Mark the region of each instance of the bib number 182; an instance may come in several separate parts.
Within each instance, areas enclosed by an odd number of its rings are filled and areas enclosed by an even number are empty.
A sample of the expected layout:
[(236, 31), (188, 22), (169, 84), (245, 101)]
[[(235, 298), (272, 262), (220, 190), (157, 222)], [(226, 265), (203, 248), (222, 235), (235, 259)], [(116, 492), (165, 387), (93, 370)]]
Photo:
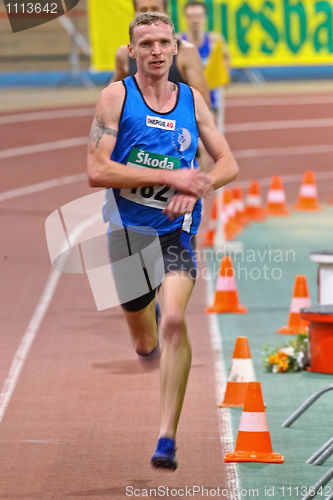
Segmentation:
[(170, 188), (168, 186), (164, 186), (163, 188), (159, 190), (155, 193), (155, 187), (153, 186), (148, 186), (140, 188), (135, 188), (131, 189), (131, 194), (136, 195), (139, 189), (139, 193), (143, 198), (147, 199), (152, 198), (155, 200), (160, 201), (166, 203), (168, 202), (168, 197), (164, 195), (168, 192)]

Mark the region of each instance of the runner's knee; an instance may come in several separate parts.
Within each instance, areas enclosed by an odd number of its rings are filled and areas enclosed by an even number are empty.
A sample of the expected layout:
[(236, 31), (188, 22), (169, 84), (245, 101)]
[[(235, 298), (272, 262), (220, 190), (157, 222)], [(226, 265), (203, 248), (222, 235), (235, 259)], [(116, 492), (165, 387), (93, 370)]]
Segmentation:
[(184, 317), (180, 312), (174, 312), (169, 312), (163, 315), (162, 317), (161, 330), (163, 337), (166, 341), (170, 341), (176, 343), (181, 342), (186, 334), (185, 322)]
[(147, 356), (152, 353), (151, 352), (155, 350), (158, 344), (158, 339), (156, 335), (156, 338), (146, 339), (137, 338), (134, 342), (135, 349), (137, 353), (143, 356)]

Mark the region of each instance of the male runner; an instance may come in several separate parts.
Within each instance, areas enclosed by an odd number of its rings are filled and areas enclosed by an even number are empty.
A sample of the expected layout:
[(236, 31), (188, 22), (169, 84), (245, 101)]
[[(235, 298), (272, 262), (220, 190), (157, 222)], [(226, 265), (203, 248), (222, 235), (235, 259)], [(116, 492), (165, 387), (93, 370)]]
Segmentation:
[[(138, 69), (136, 75), (111, 84), (103, 90), (97, 104), (96, 115), (92, 125), (88, 157), (88, 173), (91, 186), (111, 188), (125, 229), (140, 226), (154, 229), (158, 233), (164, 258), (165, 275), (160, 288), (162, 299), (162, 312), (159, 331), (163, 344), (160, 364), (161, 382), (160, 431), (156, 450), (151, 459), (153, 466), (176, 470), (175, 443), (176, 431), (182, 407), (191, 361), (191, 348), (187, 333), (185, 318), (186, 307), (192, 292), (196, 275), (196, 265), (194, 252), (195, 236), (200, 221), (201, 197), (233, 180), (238, 172), (238, 167), (223, 136), (218, 132), (211, 114), (200, 93), (187, 85), (168, 81), (169, 69), (177, 49), (173, 25), (169, 17), (161, 13), (147, 13), (138, 16), (131, 24), (129, 50), (131, 56), (136, 58)], [(122, 305), (136, 352), (147, 355), (156, 349), (158, 342), (155, 314), (155, 289), (148, 294)], [(196, 166), (195, 155), (199, 135), (215, 163), (209, 174), (201, 173)], [(173, 252), (170, 261), (170, 248)]]
[[(227, 73), (230, 74), (231, 70), (231, 60), (230, 53), (224, 39), (221, 34), (206, 31), (207, 21), (207, 9), (205, 4), (203, 1), (195, 0), (190, 0), (185, 4), (184, 9), (185, 16), (188, 29), (187, 32), (181, 35), (182, 40), (188, 41), (194, 45), (199, 52), (203, 66), (205, 67), (214, 46), (218, 42), (222, 42), (224, 63)], [(214, 112), (217, 112), (218, 103), (217, 90), (210, 91), (211, 107)]]
[[(177, 40), (178, 52), (173, 58), (169, 73), (169, 80), (175, 82), (186, 83), (194, 87), (202, 94), (207, 104), (209, 105), (209, 90), (206, 80), (204, 76), (202, 64), (197, 50), (192, 43), (182, 40)], [(115, 70), (112, 81), (118, 81), (129, 75), (134, 75), (137, 69), (135, 59), (129, 57), (128, 53), (127, 44), (119, 47), (116, 54)], [(136, 16), (146, 12), (158, 12), (167, 13), (167, 0), (133, 0), (133, 4)]]

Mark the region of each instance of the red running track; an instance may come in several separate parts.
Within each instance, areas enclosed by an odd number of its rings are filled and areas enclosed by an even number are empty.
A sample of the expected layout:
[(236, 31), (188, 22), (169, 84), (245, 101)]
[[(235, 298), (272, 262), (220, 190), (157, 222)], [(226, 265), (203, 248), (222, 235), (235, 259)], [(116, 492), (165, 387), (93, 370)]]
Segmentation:
[[(57, 281), (51, 270), (44, 234), (45, 219), (54, 210), (66, 203), (91, 192), (85, 177), (86, 137), (89, 131), (93, 108), (83, 107), (39, 110), (37, 116), (29, 112), (0, 114), (0, 166), (1, 170), (0, 217), (1, 240), (0, 257), (2, 284), (0, 354), (0, 468), (0, 498), (64, 499), (85, 497), (118, 499), (126, 497), (126, 487), (141, 489), (162, 486), (178, 488), (195, 486), (230, 488), (229, 499), (238, 498), (230, 492), (236, 484), (235, 468), (223, 465), (223, 451), (230, 448), (227, 413), (216, 408), (216, 393), (221, 394), (221, 387), (216, 388), (214, 362), (210, 336), (211, 325), (204, 313), (206, 294), (204, 279), (199, 280), (189, 307), (188, 320), (194, 355), (188, 391), (180, 424), (178, 442), (179, 469), (174, 473), (162, 473), (151, 469), (149, 462), (158, 430), (158, 372), (156, 366), (146, 367), (140, 364), (133, 352), (119, 308), (96, 312), (88, 282), (83, 275), (64, 275)], [(288, 202), (296, 200), (301, 176), (306, 169), (317, 172), (320, 201), (327, 201), (333, 193), (332, 169), (333, 93), (317, 94), (248, 96), (228, 97), (226, 101), (226, 135), (242, 169), (238, 180), (244, 188), (251, 179), (268, 179), (274, 175), (284, 175)], [(53, 113), (64, 110), (62, 118)]]

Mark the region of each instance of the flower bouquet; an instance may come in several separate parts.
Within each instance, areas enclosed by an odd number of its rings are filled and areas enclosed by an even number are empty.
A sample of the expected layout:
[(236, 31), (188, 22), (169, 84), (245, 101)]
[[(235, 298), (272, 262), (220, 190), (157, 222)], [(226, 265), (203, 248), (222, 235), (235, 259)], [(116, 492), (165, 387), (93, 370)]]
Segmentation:
[(267, 371), (274, 373), (293, 372), (304, 370), (310, 365), (309, 352), (309, 341), (308, 334), (298, 334), (296, 339), (292, 339), (289, 343), (273, 350), (267, 345), (264, 346), (265, 354), (263, 362)]

